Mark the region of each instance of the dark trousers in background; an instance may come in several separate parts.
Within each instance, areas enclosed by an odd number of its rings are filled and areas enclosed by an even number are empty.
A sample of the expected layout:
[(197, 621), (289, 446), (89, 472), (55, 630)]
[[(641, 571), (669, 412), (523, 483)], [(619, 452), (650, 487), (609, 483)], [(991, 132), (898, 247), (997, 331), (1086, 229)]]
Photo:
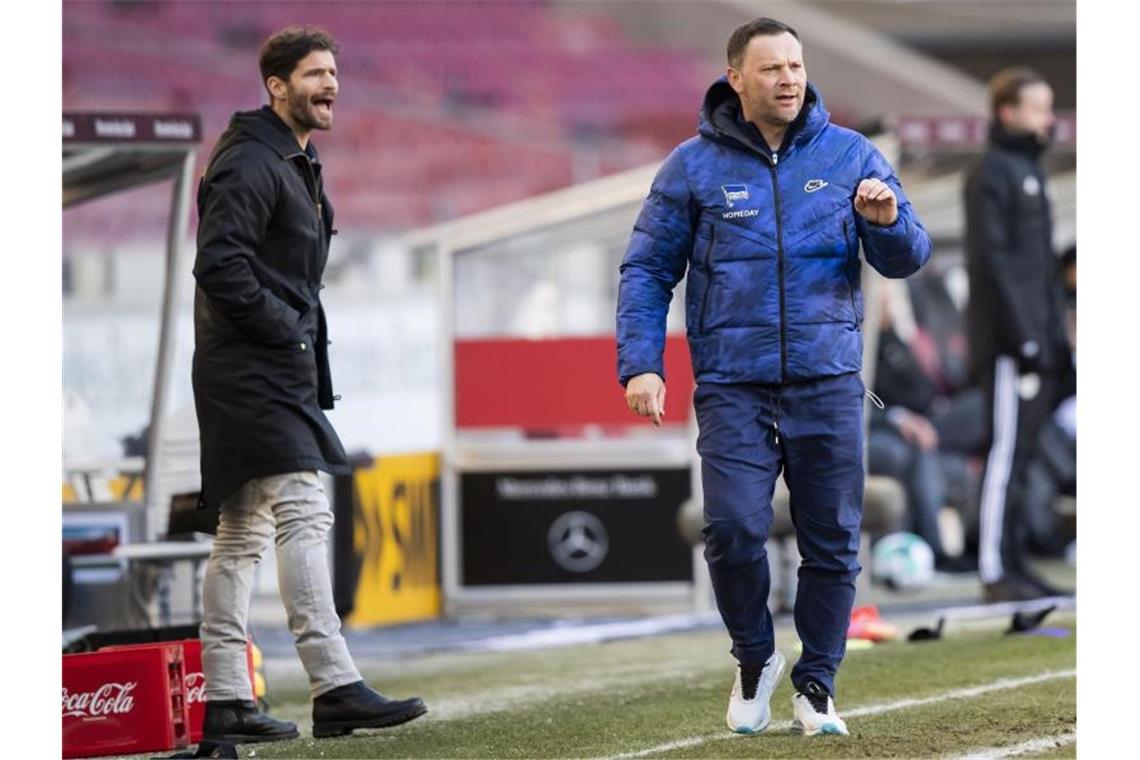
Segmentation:
[(928, 418), (938, 433), (940, 450), (951, 452), (965, 456), (984, 455), (989, 445), (989, 404), (985, 390), (979, 385), (961, 390), (952, 397), (935, 399), (929, 411)]
[(1015, 358), (1008, 356), (999, 356), (984, 380), (991, 440), (982, 479), (979, 512), (979, 572), (983, 583), (992, 583), (1009, 573), (1018, 574), (1026, 570), (1027, 526), (1024, 511), (1027, 466), (1035, 456), (1042, 427), (1049, 418), (1055, 406), (1058, 378), (1047, 374), (1019, 374)]
[(939, 512), (945, 506), (952, 505), (958, 508), (965, 526), (973, 521), (969, 492), (970, 474), (966, 457), (958, 453), (937, 448), (928, 451), (913, 443), (907, 442), (894, 428), (875, 428), (870, 432), (867, 454), (870, 474), (892, 477), (904, 485), (907, 496), (907, 529), (923, 538), (938, 556), (946, 556), (938, 521)]
[(846, 633), (854, 600), (864, 481), (863, 456), (863, 384), (858, 372), (792, 385), (778, 386), (700, 383), (693, 398), (700, 432), (697, 446), (702, 462), (705, 521), (705, 551), (718, 608), (733, 642), (732, 653), (743, 664), (763, 664), (775, 650), (773, 624), (767, 605), (770, 581), (765, 545), (773, 518), (772, 497), (776, 479), (783, 472), (790, 494), (790, 509), (802, 562), (799, 569), (794, 621), (804, 652), (790, 675), (797, 688), (813, 678), (834, 693), (834, 678), (845, 652)]

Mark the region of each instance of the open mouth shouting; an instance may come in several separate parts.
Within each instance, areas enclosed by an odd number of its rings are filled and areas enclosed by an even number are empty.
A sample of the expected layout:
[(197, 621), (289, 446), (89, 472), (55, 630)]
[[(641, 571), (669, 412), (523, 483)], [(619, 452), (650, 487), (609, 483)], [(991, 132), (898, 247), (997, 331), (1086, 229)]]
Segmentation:
[(335, 97), (334, 95), (320, 95), (315, 97), (311, 100), (315, 114), (323, 121), (332, 120)]

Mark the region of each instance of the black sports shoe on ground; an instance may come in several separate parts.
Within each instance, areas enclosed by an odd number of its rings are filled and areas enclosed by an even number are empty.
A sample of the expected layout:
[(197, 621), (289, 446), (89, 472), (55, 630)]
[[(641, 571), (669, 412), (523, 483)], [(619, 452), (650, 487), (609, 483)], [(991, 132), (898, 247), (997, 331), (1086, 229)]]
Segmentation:
[(986, 603), (992, 603), (1016, 601), (1026, 601), (1042, 597), (1046, 595), (1037, 587), (1021, 576), (1010, 574), (1006, 574), (993, 583), (983, 583), (983, 598)]
[(256, 703), (250, 700), (231, 700), (227, 701), (207, 701), (203, 726), (203, 742), (234, 743), (253, 743), (291, 740), (299, 737), (299, 732), (295, 723), (276, 719), (258, 710)]
[(401, 724), (421, 716), (427, 712), (427, 707), (419, 697), (402, 700), (389, 699), (369, 687), (363, 680), (338, 687), (315, 698), (313, 706), (313, 737), (322, 738), (351, 734), (355, 728), (383, 728)]

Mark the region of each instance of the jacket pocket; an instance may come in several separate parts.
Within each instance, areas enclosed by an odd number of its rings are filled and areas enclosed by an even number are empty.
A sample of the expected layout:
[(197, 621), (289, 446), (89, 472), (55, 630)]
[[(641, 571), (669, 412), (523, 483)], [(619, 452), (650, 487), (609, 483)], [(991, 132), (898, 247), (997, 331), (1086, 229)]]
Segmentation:
[(313, 349), (318, 328), (318, 307), (308, 302), (302, 302), (302, 306), (298, 309), (301, 313), (299, 318), (293, 326), (290, 335), (286, 340), (276, 344), (276, 347), (286, 349), (294, 353), (310, 353)]
[(713, 271), (711, 268), (711, 255), (716, 237), (716, 225), (710, 225), (710, 239), (704, 255), (703, 264), (706, 276), (706, 283), (699, 314), (698, 325), (698, 333), (703, 335), (705, 331), (705, 320), (709, 297), (713, 283)]
[(298, 355), (305, 355), (310, 354), (314, 351), (315, 339), (313, 333), (308, 330), (299, 330), (287, 339), (269, 345), (268, 348), (280, 353)]

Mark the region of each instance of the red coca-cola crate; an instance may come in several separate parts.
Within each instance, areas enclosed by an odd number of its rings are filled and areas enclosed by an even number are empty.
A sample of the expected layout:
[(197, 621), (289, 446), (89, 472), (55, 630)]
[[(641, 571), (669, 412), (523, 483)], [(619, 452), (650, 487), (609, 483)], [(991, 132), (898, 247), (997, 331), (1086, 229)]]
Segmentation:
[(182, 647), (176, 644), (167, 644), (131, 651), (103, 651), (63, 656), (62, 719), (63, 757), (68, 758), (169, 750), (188, 747), (188, 726), (189, 720)]
[[(194, 743), (201, 742), (205, 708), (205, 680), (202, 663), (201, 648), (201, 641), (197, 639), (186, 639), (158, 644), (116, 645), (102, 648), (98, 651), (130, 651), (174, 644), (182, 648), (184, 665), (187, 702), (189, 709), (189, 742)], [(247, 646), (247, 663), (251, 686), (254, 682), (253, 648), (251, 641)], [(249, 699), (254, 700), (256, 696), (251, 692)]]

